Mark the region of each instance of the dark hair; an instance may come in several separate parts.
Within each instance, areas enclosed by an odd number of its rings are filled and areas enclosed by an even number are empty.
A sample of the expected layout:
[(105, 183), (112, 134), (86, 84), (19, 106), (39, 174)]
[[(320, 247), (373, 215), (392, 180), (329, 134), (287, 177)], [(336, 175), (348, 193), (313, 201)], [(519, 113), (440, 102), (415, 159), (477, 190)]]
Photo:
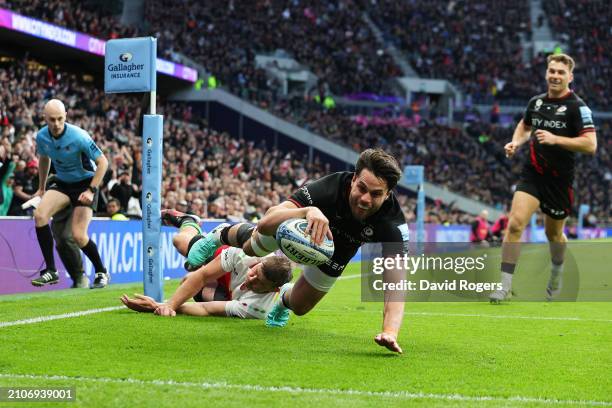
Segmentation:
[(402, 174), (398, 161), (392, 156), (381, 149), (377, 148), (372, 148), (363, 151), (360, 155), (356, 165), (356, 174), (359, 175), (363, 169), (367, 169), (372, 172), (375, 176), (384, 180), (387, 184), (389, 190), (393, 189), (397, 184)]
[(121, 205), (120, 201), (116, 198), (110, 198), (107, 203), (107, 205), (114, 202), (115, 203), (120, 207), (121, 207)]
[(292, 280), (291, 262), (287, 258), (279, 256), (269, 256), (262, 259), (262, 271), (265, 277), (277, 287), (279, 287)]

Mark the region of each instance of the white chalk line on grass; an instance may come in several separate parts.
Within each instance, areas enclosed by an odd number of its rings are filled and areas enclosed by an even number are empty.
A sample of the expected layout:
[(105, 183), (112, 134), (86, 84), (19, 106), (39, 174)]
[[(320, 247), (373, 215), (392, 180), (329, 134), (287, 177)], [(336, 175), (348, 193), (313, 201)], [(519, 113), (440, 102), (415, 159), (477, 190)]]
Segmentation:
[(442, 394), (402, 391), (370, 391), (347, 389), (308, 388), (287, 386), (266, 386), (254, 384), (233, 384), (225, 382), (183, 382), (171, 380), (144, 380), (132, 378), (89, 377), (56, 375), (6, 374), (0, 374), (0, 378), (11, 379), (25, 379), (51, 381), (76, 381), (100, 383), (127, 384), (133, 384), (141, 386), (173, 386), (209, 389), (233, 389), (243, 391), (268, 392), (295, 394), (320, 394), (344, 397), (356, 396), (403, 399), (427, 399), (457, 401), (486, 402), (486, 401), (499, 402), (535, 403), (558, 405), (581, 405), (612, 406), (612, 402), (591, 400), (570, 400), (517, 396), (506, 397), (490, 396), (474, 396), (458, 394)]
[[(595, 322), (612, 323), (612, 319), (590, 319), (575, 317), (557, 317), (535, 316), (524, 316), (502, 315), (476, 314), (443, 313), (439, 312), (404, 312), (405, 315), (425, 316), (460, 317), (475, 317), (501, 319), (515, 319), (538, 320), (569, 321), (578, 321)], [(360, 278), (362, 274), (354, 274), (339, 277), (338, 280), (346, 280)], [(380, 311), (368, 310), (354, 310), (358, 312), (380, 313)], [(341, 311), (342, 310), (322, 309), (315, 309), (320, 311), (329, 312)]]
[[(589, 322), (595, 322), (612, 323), (612, 320), (600, 319), (590, 319), (574, 317), (556, 317), (534, 316), (524, 316), (502, 315), (476, 314), (445, 313), (440, 312), (405, 312), (404, 315), (421, 316), (459, 317), (493, 318), (494, 319), (513, 319), (536, 320), (568, 321)], [(330, 309), (315, 309), (316, 311), (325, 312), (344, 312), (348, 311), (360, 313), (375, 313), (380, 314), (381, 310), (364, 310), (354, 309), (350, 310)]]
[(116, 310), (124, 308), (124, 306), (114, 306), (112, 307), (100, 308), (68, 313), (56, 315), (44, 316), (20, 320), (4, 322), (0, 322), (0, 328), (21, 325), (33, 324), (38, 323), (55, 320), (72, 318), (77, 317)]
[(557, 317), (535, 316), (525, 316), (503, 315), (475, 314), (444, 313), (438, 312), (406, 312), (405, 315), (442, 316), (473, 317), (500, 319), (516, 319), (539, 320), (568, 321), (580, 321), (597, 322), (612, 323), (612, 320), (600, 319), (589, 319), (574, 317)]
[[(509, 319), (543, 320), (572, 321), (582, 321), (597, 322), (612, 323), (612, 320), (600, 319), (586, 319), (575, 317), (549, 317), (527, 316), (498, 315), (478, 314), (439, 313), (429, 312), (406, 312), (405, 315), (412, 315), (452, 317), (475, 317), (486, 318)], [(124, 306), (115, 306), (113, 307), (100, 308), (68, 313), (57, 315), (45, 316), (15, 321), (4, 322), (0, 322), (0, 328), (13, 326), (39, 323), (48, 321), (78, 317), (93, 314), (117, 310), (124, 308)], [(362, 274), (354, 274), (339, 277), (338, 280), (346, 280), (360, 278)], [(380, 311), (360, 310), (354, 310), (358, 312), (380, 313)], [(342, 310), (322, 309), (317, 310), (327, 312), (337, 312)]]

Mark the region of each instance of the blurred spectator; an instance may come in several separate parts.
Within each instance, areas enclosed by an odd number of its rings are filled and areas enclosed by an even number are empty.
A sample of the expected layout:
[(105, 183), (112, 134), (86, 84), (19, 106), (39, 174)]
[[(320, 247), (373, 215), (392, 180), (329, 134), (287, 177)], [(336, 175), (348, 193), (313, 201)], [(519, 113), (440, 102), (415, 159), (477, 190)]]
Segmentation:
[(471, 224), (470, 241), (473, 243), (485, 243), (491, 238), (491, 234), (489, 224), (487, 219), (488, 215), (488, 210), (482, 210), (481, 212), (474, 220)]
[(108, 202), (106, 207), (107, 215), (111, 220), (120, 221), (129, 220), (121, 211), (121, 206), (119, 200), (115, 198), (111, 198)]
[(7, 168), (3, 173), (0, 173), (0, 188), (2, 191), (2, 199), (0, 203), (0, 216), (4, 216), (8, 214), (9, 209), (10, 209), (13, 197), (13, 170), (15, 166), (14, 162), (9, 162), (2, 166)]
[(129, 213), (129, 202), (132, 197), (137, 198), (139, 197), (139, 187), (131, 184), (131, 176), (128, 170), (124, 169), (119, 169), (119, 175), (118, 180), (113, 186), (110, 190), (110, 196), (118, 200), (120, 204), (122, 210)]
[(496, 220), (491, 229), (491, 233), (492, 237), (495, 241), (500, 242), (504, 239), (506, 232), (508, 224), (508, 216), (504, 213)]
[(21, 205), (27, 201), (33, 198), (34, 193), (38, 190), (38, 162), (35, 158), (27, 162), (26, 169), (22, 171), (18, 171), (14, 174), (13, 195), (13, 200), (8, 215), (19, 216), (27, 215), (31, 214), (31, 210), (22, 210)]

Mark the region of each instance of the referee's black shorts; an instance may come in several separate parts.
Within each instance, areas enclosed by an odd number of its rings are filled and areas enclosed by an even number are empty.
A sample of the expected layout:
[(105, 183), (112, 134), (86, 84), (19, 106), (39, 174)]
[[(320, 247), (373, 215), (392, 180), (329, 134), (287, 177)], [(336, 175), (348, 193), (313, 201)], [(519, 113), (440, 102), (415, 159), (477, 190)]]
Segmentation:
[(68, 196), (73, 207), (82, 206), (91, 208), (96, 212), (99, 195), (99, 191), (94, 194), (91, 205), (87, 205), (82, 203), (78, 200), (81, 193), (87, 190), (90, 185), (92, 178), (88, 178), (78, 182), (72, 183), (67, 183), (56, 178), (48, 185), (47, 190), (55, 190)]
[(571, 179), (538, 174), (531, 166), (527, 165), (523, 169), (520, 180), (515, 191), (521, 191), (536, 197), (540, 202), (540, 207), (542, 212), (554, 219), (559, 220), (567, 218), (571, 213), (573, 202), (573, 192)]

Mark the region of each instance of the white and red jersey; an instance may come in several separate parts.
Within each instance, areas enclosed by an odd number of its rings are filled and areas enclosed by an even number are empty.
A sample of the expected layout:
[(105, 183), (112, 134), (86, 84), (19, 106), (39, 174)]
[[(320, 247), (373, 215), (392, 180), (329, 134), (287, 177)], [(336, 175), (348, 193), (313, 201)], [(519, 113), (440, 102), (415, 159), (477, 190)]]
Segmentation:
[(231, 300), (226, 303), (226, 312), (228, 316), (233, 316), (242, 318), (265, 319), (268, 312), (274, 304), (275, 297), (278, 292), (271, 292), (260, 294), (247, 289), (241, 289), (242, 284), (245, 282), (249, 268), (259, 262), (261, 258), (247, 256), (242, 249), (231, 247), (223, 250), (220, 255), (222, 269), (229, 274), (229, 287)]

